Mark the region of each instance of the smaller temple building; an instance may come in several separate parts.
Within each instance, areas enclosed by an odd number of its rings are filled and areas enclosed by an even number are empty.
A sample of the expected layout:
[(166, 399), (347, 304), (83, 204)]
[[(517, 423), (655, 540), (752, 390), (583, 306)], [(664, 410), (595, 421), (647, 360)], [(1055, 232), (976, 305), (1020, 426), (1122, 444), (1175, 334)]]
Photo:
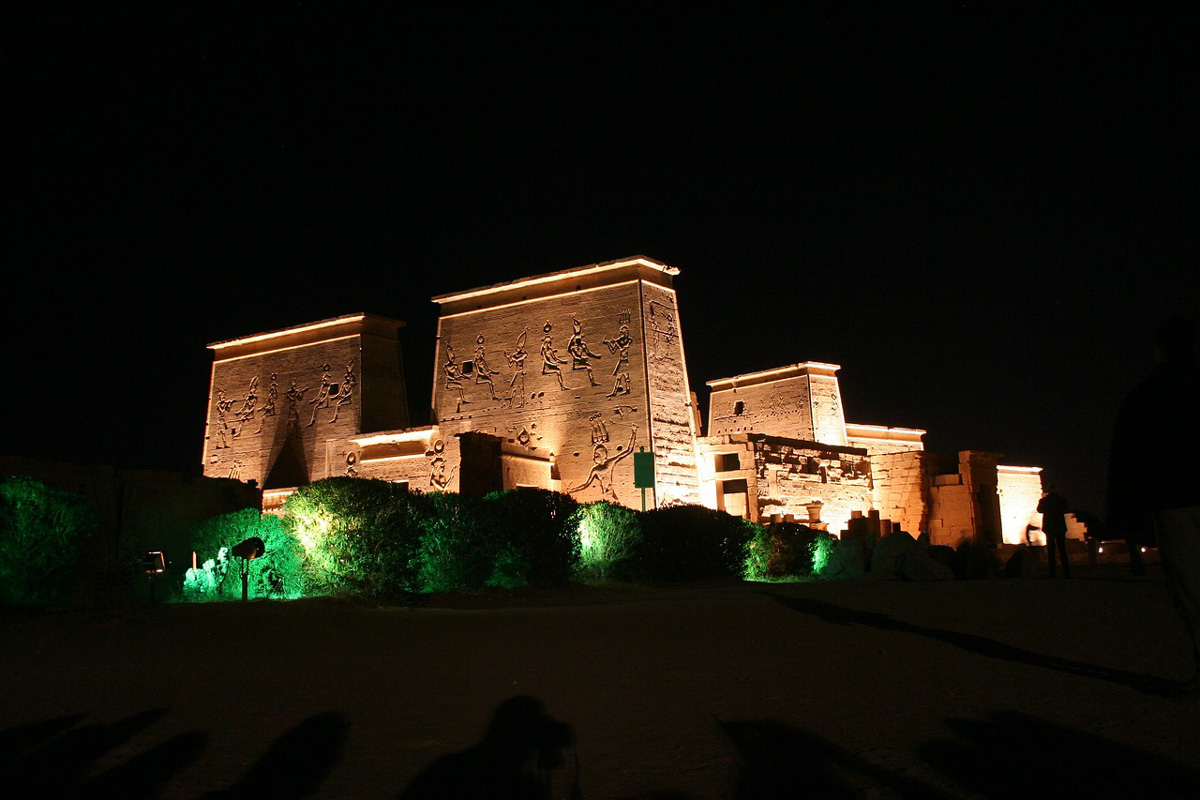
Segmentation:
[(413, 491), (485, 492), (529, 485), (567, 493), (583, 502), (605, 500), (640, 508), (643, 492), (634, 482), (634, 454), (643, 453), (653, 464), (653, 487), (646, 490), (647, 508), (695, 502), (752, 520), (796, 520), (841, 533), (855, 517), (878, 519), (880, 527), (928, 533), (932, 544), (1023, 542), (1041, 494), (1040, 468), (1000, 465), (1000, 455), (967, 450), (950, 456), (925, 452), (922, 429), (846, 422), (836, 363), (806, 362), (711, 381), (706, 432), (689, 381), (674, 279), (680, 271), (642, 255), (434, 297), (441, 310), (434, 350), (434, 380), (429, 425), (410, 427), (398, 334), (404, 323), (368, 314), (356, 314), (211, 344), (214, 355), (204, 450), (205, 475), (257, 481), (269, 510), (302, 483), (343, 474), (405, 483)]

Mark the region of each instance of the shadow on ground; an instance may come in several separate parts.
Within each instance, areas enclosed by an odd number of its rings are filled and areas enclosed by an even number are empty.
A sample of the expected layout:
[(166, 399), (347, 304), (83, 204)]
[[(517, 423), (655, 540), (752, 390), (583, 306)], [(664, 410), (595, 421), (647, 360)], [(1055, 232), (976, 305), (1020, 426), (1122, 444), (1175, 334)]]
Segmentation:
[[(158, 796), (171, 779), (191, 765), (208, 745), (208, 735), (200, 730), (178, 734), (94, 776), (97, 764), (160, 721), (168, 710), (161, 708), (140, 712), (111, 724), (83, 724), (86, 714), (69, 715), (0, 731), (0, 773), (5, 776), (3, 796), (11, 798), (71, 797), (76, 798), (137, 798)], [(297, 798), (313, 795), (340, 759), (349, 723), (339, 714), (328, 712), (311, 716), (277, 740), (234, 786), (205, 796), (215, 798), (266, 797)]]
[(410, 784), (400, 796), (402, 800), (471, 800), (487, 798), (511, 798), (515, 800), (556, 800), (560, 798), (580, 799), (578, 760), (574, 751), (574, 734), (570, 726), (551, 717), (537, 698), (516, 695), (497, 706), (482, 740), (469, 749), (438, 758)]
[(989, 798), (1068, 797), (1109, 798), (1193, 798), (1200, 794), (1200, 772), (1183, 764), (1090, 734), (1060, 726), (1028, 715), (1008, 711), (991, 713), (989, 720), (950, 719), (945, 722), (960, 739), (930, 742), (920, 748), (921, 757), (930, 765), (972, 793)]
[(849, 609), (830, 603), (812, 599), (788, 597), (767, 593), (770, 598), (791, 610), (817, 617), (824, 621), (840, 625), (855, 625), (916, 635), (942, 642), (976, 654), (998, 659), (1106, 681), (1128, 687), (1144, 693), (1159, 696), (1174, 696), (1178, 691), (1178, 684), (1160, 677), (1105, 667), (1039, 653), (973, 634), (921, 626), (897, 620), (885, 614)]

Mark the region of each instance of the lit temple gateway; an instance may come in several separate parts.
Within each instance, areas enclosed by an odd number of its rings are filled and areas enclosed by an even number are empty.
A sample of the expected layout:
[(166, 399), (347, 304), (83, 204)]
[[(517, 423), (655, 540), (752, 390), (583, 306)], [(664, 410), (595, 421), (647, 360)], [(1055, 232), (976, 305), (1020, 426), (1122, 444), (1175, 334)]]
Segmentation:
[(634, 485), (634, 453), (653, 454), (654, 486), (647, 493), (647, 507), (695, 502), (753, 520), (808, 520), (839, 534), (854, 516), (878, 517), (915, 534), (927, 530), (933, 543), (1023, 541), (1041, 492), (1040, 468), (1000, 466), (996, 454), (966, 451), (951, 457), (923, 451), (924, 430), (846, 423), (835, 364), (807, 362), (707, 382), (711, 392), (706, 436), (687, 377), (684, 343), (673, 281), (679, 270), (640, 255), (435, 297), (440, 306), (430, 426), (410, 427), (398, 334), (404, 323), (367, 314), (352, 315), (212, 344), (214, 355), (204, 453), (205, 475), (253, 480), (264, 489), (264, 507), (274, 507), (298, 485), (331, 476), (369, 477), (404, 483), (412, 490), (482, 492), (527, 486), (563, 491), (582, 501), (608, 500), (639, 509), (643, 492)]

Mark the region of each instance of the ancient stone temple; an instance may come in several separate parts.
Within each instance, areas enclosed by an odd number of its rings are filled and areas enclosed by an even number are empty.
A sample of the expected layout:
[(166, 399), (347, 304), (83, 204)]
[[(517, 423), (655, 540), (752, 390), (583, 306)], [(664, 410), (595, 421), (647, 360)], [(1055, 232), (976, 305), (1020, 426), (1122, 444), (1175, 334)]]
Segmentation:
[(409, 427), (397, 321), (363, 313), (215, 343), (204, 457), (205, 474), (259, 482), (268, 509), (303, 482), (344, 474), (405, 483), (413, 491), (485, 492), (530, 485), (568, 493), (582, 501), (606, 500), (640, 508), (644, 493), (634, 482), (634, 460), (651, 459), (654, 485), (644, 491), (647, 508), (698, 502), (751, 520), (794, 519), (841, 532), (859, 516), (879, 526), (929, 532), (934, 542), (1019, 540), (1034, 515), (1040, 488), (1039, 468), (999, 466), (998, 456), (967, 451), (951, 457), (924, 452), (923, 430), (846, 422), (835, 364), (807, 362), (707, 382), (711, 390), (707, 436), (703, 431), (687, 375), (683, 333), (673, 281), (679, 270), (640, 255), (440, 296), (430, 425)]

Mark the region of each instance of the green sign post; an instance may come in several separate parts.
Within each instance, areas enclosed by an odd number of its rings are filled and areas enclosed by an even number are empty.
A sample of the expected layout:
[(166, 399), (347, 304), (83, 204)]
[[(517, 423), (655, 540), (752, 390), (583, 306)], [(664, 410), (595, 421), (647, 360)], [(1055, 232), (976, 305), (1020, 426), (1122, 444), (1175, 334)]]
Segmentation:
[(634, 479), (635, 487), (641, 489), (642, 511), (646, 511), (646, 489), (655, 487), (654, 470), (654, 453), (646, 452), (644, 446), (634, 455)]

